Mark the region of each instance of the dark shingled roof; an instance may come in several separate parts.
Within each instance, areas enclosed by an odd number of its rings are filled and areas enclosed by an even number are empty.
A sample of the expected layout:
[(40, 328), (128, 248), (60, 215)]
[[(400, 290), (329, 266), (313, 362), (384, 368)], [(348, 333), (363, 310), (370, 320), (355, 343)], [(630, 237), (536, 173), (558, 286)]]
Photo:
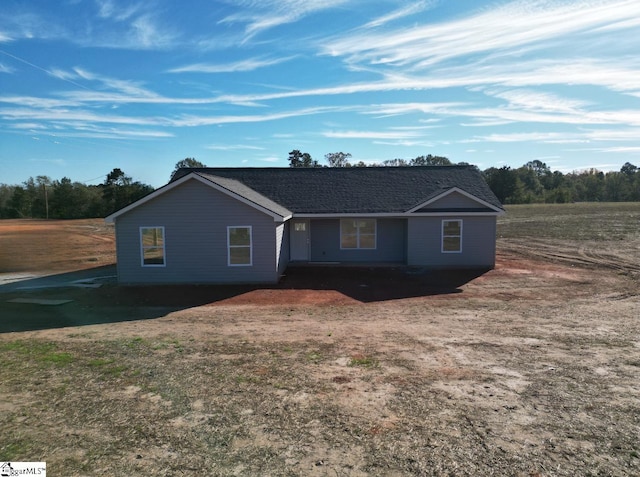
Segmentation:
[(224, 177), (201, 173), (197, 174), (205, 179), (254, 203), (283, 217), (291, 216), (292, 212), (284, 207), (261, 194), (237, 180)]
[(419, 166), (413, 167), (294, 168), (183, 168), (178, 170), (171, 180), (174, 181), (193, 171), (207, 179), (215, 182), (217, 178), (230, 179), (237, 182), (226, 182), (234, 186), (236, 193), (245, 196), (238, 188), (238, 182), (256, 192), (255, 202), (263, 206), (259, 196), (266, 198), (271, 207), (275, 203), (296, 214), (367, 213), (403, 213), (455, 187), (460, 189), (502, 210), (500, 202), (490, 189), (477, 169), (472, 166)]

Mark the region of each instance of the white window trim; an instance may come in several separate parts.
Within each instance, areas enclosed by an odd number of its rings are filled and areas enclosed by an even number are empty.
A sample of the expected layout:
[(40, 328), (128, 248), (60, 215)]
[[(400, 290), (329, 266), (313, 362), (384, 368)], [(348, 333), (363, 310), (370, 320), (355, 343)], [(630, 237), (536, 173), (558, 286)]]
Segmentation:
[[(360, 228), (356, 227), (356, 237), (357, 247), (343, 247), (342, 244), (343, 231), (342, 229), (344, 220), (359, 220), (355, 218), (340, 218), (340, 250), (377, 250), (377, 219), (368, 217), (364, 217), (360, 219), (369, 220), (373, 220), (374, 224), (374, 231), (373, 235), (374, 237), (374, 247), (360, 247)], [(369, 235), (368, 233), (364, 235)]]
[[(227, 226), (227, 265), (230, 267), (246, 267), (253, 266), (253, 247), (252, 226), (244, 225), (239, 225), (237, 226)], [(243, 228), (249, 229), (249, 245), (236, 246), (230, 245), (230, 229), (241, 229)], [(249, 246), (249, 263), (237, 264), (231, 264), (231, 248), (245, 248)]]
[[(167, 262), (166, 251), (166, 235), (164, 226), (140, 226), (139, 230), (140, 252), (141, 266), (147, 268), (161, 268), (166, 267)], [(163, 264), (145, 264), (145, 258), (144, 253), (146, 248), (158, 248), (157, 246), (149, 247), (145, 247), (143, 243), (143, 229), (162, 229), (162, 239)]]
[[(445, 253), (449, 254), (454, 253), (462, 253), (463, 245), (463, 219), (443, 219), (441, 225), (441, 253)], [(451, 251), (452, 250), (446, 251), (444, 249), (444, 243), (446, 237), (459, 237), (460, 243), (459, 250)], [(460, 231), (459, 235), (445, 235), (444, 230), (446, 222), (458, 222), (460, 225)]]

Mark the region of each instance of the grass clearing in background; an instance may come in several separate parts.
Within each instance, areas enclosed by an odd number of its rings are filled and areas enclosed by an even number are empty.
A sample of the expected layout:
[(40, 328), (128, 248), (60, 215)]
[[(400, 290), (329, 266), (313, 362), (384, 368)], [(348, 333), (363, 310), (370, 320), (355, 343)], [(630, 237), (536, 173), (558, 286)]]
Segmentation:
[(569, 240), (578, 242), (587, 241), (616, 241), (627, 240), (636, 241), (640, 239), (640, 202), (631, 203), (595, 203), (505, 205), (506, 214), (498, 218), (498, 237), (506, 239), (519, 238), (554, 239)]

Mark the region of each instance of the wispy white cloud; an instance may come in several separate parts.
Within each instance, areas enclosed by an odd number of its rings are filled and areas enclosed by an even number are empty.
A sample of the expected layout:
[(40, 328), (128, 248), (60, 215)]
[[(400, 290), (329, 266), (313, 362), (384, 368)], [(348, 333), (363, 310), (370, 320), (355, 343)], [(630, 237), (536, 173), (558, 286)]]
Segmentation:
[(589, 142), (588, 138), (582, 136), (578, 137), (577, 135), (573, 134), (554, 132), (530, 132), (528, 133), (497, 133), (481, 136), (475, 136), (474, 138), (460, 141), (463, 143), (484, 142), (507, 143), (532, 142), (555, 143), (561, 142), (565, 143), (584, 142)]
[[(189, 115), (184, 114), (176, 117), (114, 115), (79, 109), (43, 108), (14, 107), (0, 108), (0, 117), (6, 121), (23, 122), (47, 122), (52, 124), (79, 130), (105, 124), (148, 127), (185, 128), (238, 123), (254, 123), (274, 121), (291, 118), (322, 114), (342, 112), (350, 109), (350, 107), (338, 106), (321, 106), (291, 110), (286, 110), (264, 114), (242, 115), (211, 115), (207, 116)], [(109, 131), (102, 130), (103, 134), (110, 134)], [(135, 131), (129, 135), (135, 137)]]
[(418, 141), (405, 140), (389, 141), (384, 141), (374, 140), (373, 142), (374, 144), (390, 146), (397, 147), (412, 147), (410, 148), (419, 147), (434, 147), (434, 142)]
[(133, 4), (129, 3), (124, 4), (122, 3), (117, 3), (112, 0), (96, 0), (96, 5), (97, 3), (99, 17), (106, 19), (113, 19), (120, 22), (128, 20), (141, 10), (143, 5), (134, 3)]
[(296, 22), (313, 13), (337, 7), (348, 2), (350, 0), (241, 0), (235, 3), (243, 9), (239, 12), (229, 15), (222, 19), (219, 23), (241, 23), (246, 24), (245, 31), (245, 41), (264, 31), (283, 25)]
[[(562, 114), (519, 110), (504, 108), (479, 107), (463, 110), (450, 110), (448, 115), (488, 120), (488, 125), (493, 121), (509, 121), (515, 123), (545, 123), (551, 125), (611, 125), (636, 126), (640, 125), (640, 110), (594, 111), (582, 111), (571, 114)], [(476, 125), (483, 125), (479, 121)]]
[[(487, 142), (504, 143), (518, 143), (531, 142), (551, 144), (565, 144), (630, 141), (635, 143), (640, 135), (640, 128), (630, 128), (628, 129), (603, 129), (581, 130), (573, 132), (561, 131), (563, 132), (538, 132), (512, 133), (494, 133), (486, 135), (475, 136), (461, 141), (463, 143)], [(632, 145), (631, 149), (627, 146), (616, 146), (621, 148), (620, 150), (634, 150)]]
[(10, 125), (11, 129), (30, 130), (46, 129), (46, 126), (43, 125), (38, 123), (15, 123)]
[[(631, 152), (636, 153), (640, 153), (640, 146), (618, 146), (616, 147), (607, 147), (597, 148), (581, 149), (583, 150), (587, 150), (600, 152), (607, 153), (627, 153)], [(608, 166), (615, 166), (615, 164), (608, 164)]]
[(126, 35), (125, 40), (121, 45), (115, 44), (117, 46), (134, 49), (163, 49), (172, 45), (177, 36), (168, 29), (157, 25), (151, 15), (142, 15), (131, 22), (128, 38)]
[(16, 71), (15, 68), (9, 66), (2, 63), (0, 63), (0, 73), (12, 74), (13, 73)]
[(77, 130), (64, 131), (57, 134), (58, 137), (65, 138), (82, 138), (105, 139), (130, 140), (151, 140), (174, 137), (175, 135), (160, 131), (136, 131), (128, 130), (82, 131), (82, 129), (75, 129)]
[(373, 20), (362, 26), (365, 29), (379, 27), (391, 22), (422, 12), (432, 7), (435, 3), (435, 1), (420, 0), (422, 1), (412, 2), (394, 11)]
[(21, 8), (11, 9), (11, 5), (5, 2), (3, 8), (0, 12), (0, 23), (2, 24), (4, 31), (0, 33), (0, 38), (4, 38), (4, 41), (18, 41), (24, 39), (50, 39), (64, 37), (67, 32), (62, 25), (58, 23), (49, 21), (36, 13), (30, 12), (28, 8)]
[[(595, 170), (603, 172), (606, 172), (615, 170), (619, 170), (621, 164), (607, 163), (594, 163), (590, 164), (588, 163), (579, 167), (573, 167), (561, 166), (556, 169), (561, 172), (569, 174), (572, 173), (580, 173), (591, 170)], [(582, 149), (577, 151), (582, 151), (603, 152), (598, 149)]]
[(216, 150), (226, 151), (245, 150), (264, 150), (264, 147), (255, 146), (243, 144), (228, 145), (216, 144), (206, 146), (207, 149)]
[(174, 47), (180, 36), (171, 23), (161, 20), (159, 12), (154, 2), (126, 2), (111, 0), (97, 0), (98, 19), (89, 19), (91, 27), (88, 31), (76, 31), (72, 33), (77, 37), (68, 39), (75, 41), (84, 46), (94, 46), (112, 48), (136, 50), (162, 50)]
[(180, 127), (193, 127), (224, 124), (239, 123), (248, 123), (273, 121), (290, 118), (322, 114), (342, 112), (353, 109), (349, 107), (339, 106), (320, 106), (291, 110), (285, 110), (266, 114), (244, 115), (236, 115), (202, 116), (185, 115), (180, 118), (172, 120), (173, 126)]
[(47, 98), (28, 96), (0, 96), (0, 103), (13, 104), (18, 106), (38, 108), (39, 109), (46, 109), (61, 108), (76, 107), (81, 105), (82, 103), (70, 101), (65, 99)]
[(593, 105), (592, 101), (565, 98), (553, 93), (524, 89), (512, 89), (510, 90), (486, 90), (485, 93), (490, 96), (505, 100), (510, 108), (527, 110), (528, 111), (535, 111), (561, 113), (575, 113), (588, 106)]
[[(427, 77), (395, 76), (376, 81), (342, 84), (328, 87), (279, 91), (267, 93), (225, 94), (208, 98), (164, 98), (151, 94), (129, 96), (87, 92), (76, 92), (66, 96), (82, 101), (103, 101), (139, 103), (145, 102), (175, 104), (211, 104), (215, 103), (250, 104), (288, 98), (334, 96), (378, 92), (439, 89), (461, 87), (538, 87), (544, 85), (566, 84), (599, 86), (621, 92), (640, 91), (640, 86), (636, 80), (640, 66), (640, 60), (630, 57), (628, 61), (598, 60), (594, 59), (536, 60), (517, 65), (505, 64), (485, 66), (472, 64), (462, 67), (439, 69)], [(557, 95), (532, 91), (511, 92), (494, 88), (485, 90), (489, 94), (516, 103), (533, 105), (537, 101), (545, 99), (544, 104), (551, 105), (555, 102), (557, 108), (562, 104), (567, 108), (575, 108), (586, 105), (588, 101), (564, 99)], [(400, 114), (412, 108), (414, 103), (397, 104), (396, 111), (387, 110), (384, 114)]]
[(202, 63), (198, 63), (175, 68), (168, 70), (169, 73), (183, 73), (187, 72), (210, 73), (223, 73), (246, 72), (283, 63), (289, 61), (295, 57), (289, 56), (290, 57), (266, 59), (254, 58), (224, 64)]
[(470, 104), (459, 102), (453, 102), (445, 103), (437, 102), (429, 103), (425, 102), (421, 103), (412, 102), (410, 103), (397, 103), (372, 105), (366, 113), (366, 114), (375, 115), (379, 117), (386, 117), (413, 113), (417, 112), (426, 114), (441, 113), (450, 114), (451, 111), (455, 109), (460, 109), (469, 105)]
[(167, 126), (171, 124), (168, 119), (157, 117), (138, 117), (101, 114), (95, 112), (83, 110), (53, 109), (23, 108), (0, 108), (0, 117), (6, 120), (15, 121), (38, 121), (63, 122), (75, 122), (101, 124), (101, 123), (118, 124), (124, 124), (146, 126), (150, 125)]
[(141, 82), (138, 81), (124, 80), (107, 76), (94, 73), (79, 67), (75, 67), (73, 70), (80, 79), (98, 83), (101, 87), (119, 92), (125, 95), (152, 98), (158, 97), (158, 95), (143, 86)]
[(365, 63), (377, 65), (411, 66), (415, 69), (423, 69), (451, 59), (481, 53), (488, 53), (503, 50), (513, 51), (525, 47), (531, 48), (556, 39), (579, 34), (601, 28), (617, 29), (630, 28), (629, 18), (640, 18), (640, 4), (634, 0), (614, 0), (605, 2), (596, 0), (576, 0), (559, 3), (554, 3), (542, 0), (523, 0), (504, 4), (492, 9), (482, 9), (461, 19), (426, 26), (422, 25), (409, 29), (404, 25), (396, 30), (378, 33), (360, 32), (339, 37), (322, 45), (321, 50), (328, 55), (345, 57), (349, 63)]
[[(88, 102), (103, 102), (107, 103), (132, 102), (141, 102), (148, 101), (159, 98), (157, 94), (144, 87), (141, 81), (124, 80), (94, 73), (86, 69), (79, 67), (75, 67), (71, 70), (64, 70), (57, 68), (45, 71), (50, 75), (79, 87), (84, 91), (70, 91), (58, 93), (59, 95), (66, 98), (76, 104)], [(103, 90), (109, 90), (109, 92), (99, 91), (94, 91), (92, 88)], [(81, 81), (85, 81), (84, 85)]]
[(77, 16), (73, 22), (67, 21), (57, 15), (68, 15), (62, 8), (49, 10), (33, 8), (13, 8), (0, 13), (0, 21), (6, 25), (6, 31), (0, 34), (15, 40), (26, 39), (57, 40), (65, 41), (85, 47), (100, 47), (138, 50), (161, 49), (173, 48), (180, 36), (169, 22), (162, 22), (152, 2), (134, 4), (109, 0), (100, 0), (94, 3), (95, 8), (78, 8), (75, 12)]
[(351, 130), (349, 131), (327, 131), (322, 133), (323, 136), (328, 138), (355, 139), (402, 139), (419, 137), (422, 135), (417, 131), (357, 131)]

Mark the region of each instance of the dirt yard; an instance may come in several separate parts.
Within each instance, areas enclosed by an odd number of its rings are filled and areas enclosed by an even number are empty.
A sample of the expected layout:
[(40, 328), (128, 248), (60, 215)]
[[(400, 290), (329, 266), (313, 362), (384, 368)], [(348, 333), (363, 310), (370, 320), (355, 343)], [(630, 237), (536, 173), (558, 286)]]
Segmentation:
[[(422, 271), (393, 270), (358, 272), (346, 268), (315, 272), (314, 281), (294, 270), (277, 286), (266, 288), (236, 287), (66, 288), (4, 291), (0, 280), (0, 381), (0, 460), (44, 460), (52, 475), (178, 475), (403, 476), (407, 475), (486, 476), (640, 476), (640, 229), (640, 203), (612, 208), (537, 209), (515, 208), (501, 221), (497, 269), (482, 275), (439, 275)], [(0, 272), (61, 271), (106, 265), (112, 261), (113, 232), (99, 223), (30, 223), (28, 239), (20, 222), (0, 221)], [(15, 247), (12, 255), (23, 253), (7, 231), (17, 229), (19, 242), (37, 250), (42, 227), (52, 226), (67, 243), (90, 243), (50, 259), (57, 267), (7, 265), (6, 247)], [(74, 300), (59, 306), (8, 303), (10, 299), (28, 297)], [(570, 236), (553, 230), (556, 216), (587, 216), (573, 224)], [(599, 236), (602, 226), (618, 232)]]

